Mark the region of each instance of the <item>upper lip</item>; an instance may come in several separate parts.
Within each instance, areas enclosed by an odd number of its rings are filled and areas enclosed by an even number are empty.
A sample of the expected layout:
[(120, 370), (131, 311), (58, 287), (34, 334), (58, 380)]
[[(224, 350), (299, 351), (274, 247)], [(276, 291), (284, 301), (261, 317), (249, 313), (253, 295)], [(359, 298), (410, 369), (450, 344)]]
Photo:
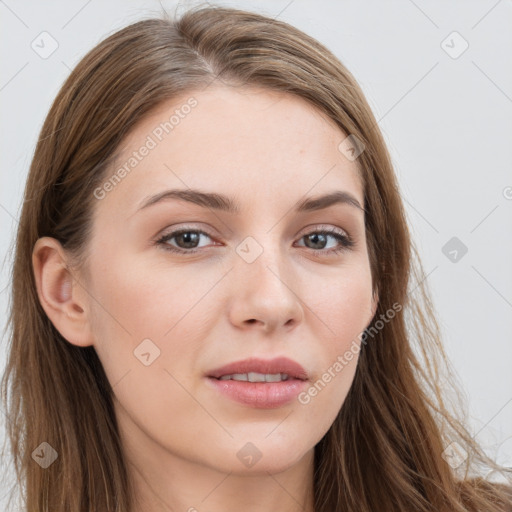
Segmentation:
[(290, 378), (294, 378), (302, 380), (308, 380), (308, 375), (305, 369), (297, 362), (285, 357), (280, 357), (269, 360), (255, 358), (251, 358), (233, 362), (209, 372), (208, 377), (219, 378), (224, 375), (243, 374), (251, 372), (266, 374), (275, 374), (282, 373), (287, 374)]

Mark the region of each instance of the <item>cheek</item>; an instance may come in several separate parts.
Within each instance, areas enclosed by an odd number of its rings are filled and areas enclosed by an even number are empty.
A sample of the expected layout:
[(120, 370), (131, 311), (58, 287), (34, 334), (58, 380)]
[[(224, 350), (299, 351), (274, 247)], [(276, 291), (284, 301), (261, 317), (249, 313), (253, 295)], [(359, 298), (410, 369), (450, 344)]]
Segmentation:
[[(209, 330), (208, 322), (204, 321), (205, 313), (198, 303), (212, 285), (208, 279), (197, 280), (197, 276), (178, 267), (172, 271), (168, 268), (159, 270), (157, 266), (148, 264), (136, 258), (116, 256), (112, 253), (112, 259), (116, 265), (109, 265), (105, 258), (102, 264), (95, 267), (95, 280), (92, 287), (94, 298), (91, 303), (93, 312), (93, 330), (96, 341), (95, 348), (118, 402), (131, 418), (140, 420), (140, 427), (145, 423), (144, 418), (151, 418), (153, 432), (164, 432), (172, 438), (183, 434), (175, 424), (169, 421), (169, 411), (182, 413), (187, 410), (191, 418), (203, 418), (204, 412), (187, 391), (195, 389), (194, 375), (197, 353), (201, 348), (201, 341), (207, 337)], [(192, 421), (186, 427), (191, 430)]]
[(111, 381), (114, 381), (127, 370), (141, 366), (140, 353), (150, 353), (149, 359), (155, 361), (154, 365), (174, 371), (176, 360), (180, 360), (180, 374), (189, 375), (193, 369), (193, 362), (202, 346), (200, 341), (208, 337), (211, 321), (218, 317), (211, 309), (211, 296), (207, 296), (219, 279), (218, 271), (212, 274), (200, 273), (202, 277), (198, 279), (198, 272), (187, 271), (183, 266), (170, 267), (148, 262), (145, 258), (104, 251), (103, 258), (97, 257), (93, 273), (94, 280), (91, 284), (91, 294), (92, 323), (96, 349)]
[(141, 265), (129, 257), (104, 248), (102, 253), (98, 252), (95, 260), (91, 262), (91, 275), (93, 279), (90, 287), (92, 320), (92, 329), (95, 341), (95, 348), (111, 383), (117, 382), (127, 371), (131, 371), (143, 365), (137, 357), (136, 352), (139, 346), (147, 348), (141, 353), (150, 352), (151, 358), (160, 357), (162, 345), (161, 339), (163, 334), (173, 325), (175, 316), (179, 313), (179, 302), (174, 294), (167, 291), (165, 297), (162, 292), (165, 288), (157, 278), (158, 274), (151, 270), (150, 265)]
[(359, 339), (359, 335), (364, 331), (371, 319), (372, 313), (372, 284), (370, 270), (368, 266), (362, 264), (348, 266), (341, 269), (337, 275), (330, 279), (323, 279), (307, 286), (308, 292), (307, 304), (319, 319), (319, 324), (323, 325), (326, 338), (325, 346), (330, 349), (333, 354), (343, 353), (354, 339)]
[(358, 362), (360, 346), (360, 336), (371, 321), (372, 311), (372, 285), (369, 267), (362, 265), (343, 269), (335, 279), (323, 280), (320, 287), (310, 287), (311, 292), (308, 296), (308, 305), (318, 319), (317, 325), (320, 330), (317, 337), (317, 353), (321, 354), (313, 383), (299, 399), (300, 403), (318, 413), (327, 428), (334, 420), (341, 407), (352, 384)]
[(109, 265), (106, 258), (102, 264), (97, 265), (94, 275), (93, 287), (96, 303), (92, 305), (97, 317), (102, 319), (101, 327), (121, 331), (135, 340), (150, 337), (161, 338), (183, 314), (186, 306), (185, 302), (194, 293), (189, 293), (194, 287), (187, 288), (181, 273), (177, 270), (171, 276), (168, 268), (161, 271), (143, 259), (112, 254)]

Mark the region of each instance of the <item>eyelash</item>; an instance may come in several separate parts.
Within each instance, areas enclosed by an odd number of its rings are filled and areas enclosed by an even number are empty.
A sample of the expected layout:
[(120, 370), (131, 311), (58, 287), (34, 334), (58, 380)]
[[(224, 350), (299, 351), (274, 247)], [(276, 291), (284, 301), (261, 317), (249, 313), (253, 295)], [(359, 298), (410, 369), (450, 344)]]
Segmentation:
[[(347, 250), (351, 250), (355, 243), (349, 235), (342, 234), (335, 230), (330, 228), (312, 231), (303, 235), (299, 239), (315, 234), (328, 235), (334, 237), (341, 245), (337, 248), (332, 248), (327, 250), (321, 249), (314, 249), (308, 248), (312, 251), (318, 253), (322, 256), (328, 256), (341, 253)], [(172, 246), (166, 243), (171, 239), (182, 234), (192, 232), (208, 236), (210, 238), (214, 238), (206, 232), (198, 229), (190, 228), (186, 228), (186, 227), (164, 235), (154, 242), (165, 250), (175, 253), (182, 254), (194, 254), (202, 250), (197, 248), (193, 249), (183, 249)]]

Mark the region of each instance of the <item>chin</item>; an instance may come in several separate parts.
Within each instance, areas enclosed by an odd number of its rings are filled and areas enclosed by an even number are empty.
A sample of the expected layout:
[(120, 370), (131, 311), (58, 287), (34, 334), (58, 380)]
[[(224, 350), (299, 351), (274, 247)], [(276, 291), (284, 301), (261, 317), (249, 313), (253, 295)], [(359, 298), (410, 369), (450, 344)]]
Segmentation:
[(229, 453), (233, 453), (233, 446), (227, 447), (225, 450), (221, 448), (222, 453), (218, 453), (214, 460), (216, 468), (223, 472), (246, 476), (250, 475), (259, 476), (270, 474), (277, 474), (288, 470), (300, 462), (303, 458), (309, 454), (313, 455), (313, 450), (314, 446), (297, 446), (296, 442), (290, 440), (287, 444), (285, 439), (281, 437), (273, 440), (261, 438), (253, 441), (235, 442), (234, 456), (225, 456)]

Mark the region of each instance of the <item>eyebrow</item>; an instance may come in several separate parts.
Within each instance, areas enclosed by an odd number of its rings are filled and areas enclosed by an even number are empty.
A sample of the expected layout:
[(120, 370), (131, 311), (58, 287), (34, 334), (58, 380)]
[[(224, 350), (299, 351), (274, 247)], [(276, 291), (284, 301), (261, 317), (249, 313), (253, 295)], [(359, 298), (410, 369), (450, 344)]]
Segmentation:
[[(162, 201), (173, 200), (171, 199), (186, 201), (207, 208), (237, 214), (241, 211), (240, 205), (235, 201), (227, 196), (216, 193), (205, 192), (194, 189), (171, 189), (148, 197), (144, 200), (137, 212)], [(336, 204), (345, 204), (365, 212), (365, 210), (356, 198), (350, 193), (346, 191), (334, 191), (327, 194), (298, 201), (294, 206), (296, 213), (315, 211), (327, 208)]]

